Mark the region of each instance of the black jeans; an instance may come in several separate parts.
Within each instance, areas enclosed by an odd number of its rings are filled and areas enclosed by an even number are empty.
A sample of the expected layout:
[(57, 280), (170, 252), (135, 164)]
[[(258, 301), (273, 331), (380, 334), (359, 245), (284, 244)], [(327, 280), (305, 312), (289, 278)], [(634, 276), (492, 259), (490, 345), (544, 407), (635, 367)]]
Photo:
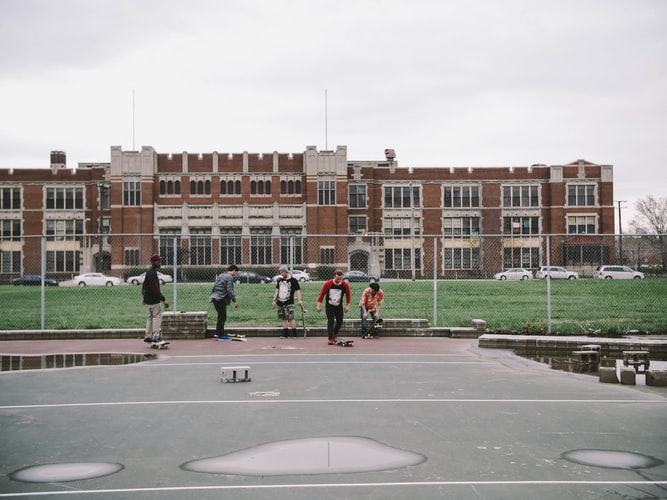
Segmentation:
[(218, 301), (214, 300), (212, 301), (217, 313), (216, 334), (219, 338), (225, 336), (225, 325), (227, 314), (227, 304), (224, 300)]
[(331, 339), (335, 338), (342, 327), (344, 315), (344, 309), (342, 303), (338, 306), (333, 306), (327, 303), (326, 305), (327, 325), (328, 338)]

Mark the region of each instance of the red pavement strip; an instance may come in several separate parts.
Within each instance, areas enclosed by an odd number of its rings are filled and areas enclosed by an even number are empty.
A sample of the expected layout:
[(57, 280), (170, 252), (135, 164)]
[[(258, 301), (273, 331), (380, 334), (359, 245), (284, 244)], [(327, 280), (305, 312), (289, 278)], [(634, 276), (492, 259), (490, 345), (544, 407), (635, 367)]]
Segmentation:
[(328, 345), (326, 337), (318, 337), (281, 339), (273, 337), (251, 337), (246, 342), (230, 341), (219, 341), (214, 338), (190, 340), (172, 340), (167, 350), (152, 349), (140, 339), (94, 339), (7, 341), (0, 342), (0, 354), (21, 355), (87, 353), (126, 353), (139, 354), (146, 353), (169, 357), (188, 356), (252, 355), (269, 354), (334, 354), (338, 353), (353, 354), (413, 354), (438, 355), (464, 351), (477, 344), (477, 339), (453, 339), (445, 337), (430, 338), (398, 337), (385, 337), (378, 339), (362, 339), (358, 337), (345, 337), (355, 341), (352, 347)]

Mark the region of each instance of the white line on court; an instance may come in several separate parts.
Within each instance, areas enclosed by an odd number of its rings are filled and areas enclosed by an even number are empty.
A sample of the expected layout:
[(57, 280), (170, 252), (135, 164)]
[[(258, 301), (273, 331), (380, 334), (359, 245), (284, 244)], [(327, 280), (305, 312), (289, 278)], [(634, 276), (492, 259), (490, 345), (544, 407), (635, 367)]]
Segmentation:
[(455, 399), (332, 399), (328, 400), (318, 399), (287, 400), (277, 399), (268, 400), (263, 398), (262, 400), (200, 400), (146, 401), (73, 403), (38, 404), (32, 405), (14, 405), (0, 406), (0, 410), (67, 408), (90, 407), (130, 406), (167, 405), (215, 405), (248, 404), (254, 405), (279, 403), (284, 404), (374, 404), (383, 403), (398, 404), (430, 403), (477, 404), (481, 403), (490, 404), (533, 404), (537, 403), (554, 404), (638, 404), (652, 404), (667, 405), (667, 399), (655, 400), (632, 399), (628, 400), (604, 399), (600, 400), (584, 399)]
[(39, 496), (110, 494), (160, 492), (175, 492), (180, 491), (187, 492), (225, 490), (247, 490), (292, 489), (296, 488), (305, 489), (338, 488), (385, 487), (466, 486), (551, 486), (573, 485), (592, 486), (611, 486), (615, 485), (638, 486), (662, 486), (667, 485), (667, 481), (623, 481), (617, 480), (611, 481), (585, 481), (565, 480), (559, 481), (555, 480), (547, 481), (533, 480), (529, 481), (435, 481), (413, 482), (369, 482), (361, 483), (277, 484), (243, 485), (190, 486), (176, 487), (126, 488), (113, 489), (50, 491), (11, 493), (0, 493), (0, 498), (13, 498)]

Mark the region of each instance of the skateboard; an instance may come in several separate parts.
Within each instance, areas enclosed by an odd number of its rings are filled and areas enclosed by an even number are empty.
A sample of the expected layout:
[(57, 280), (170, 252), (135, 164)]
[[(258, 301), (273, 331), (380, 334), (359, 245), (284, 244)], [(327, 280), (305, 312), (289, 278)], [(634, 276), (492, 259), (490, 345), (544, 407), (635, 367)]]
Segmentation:
[(352, 347), (353, 345), (354, 340), (350, 340), (339, 337), (337, 338), (336, 339), (335, 344), (344, 347)]
[(379, 330), (381, 330), (383, 325), (383, 318), (379, 318), (374, 322), (373, 322), (362, 338), (366, 339), (379, 338)]
[(246, 342), (247, 340), (246, 336), (241, 334), (230, 334), (229, 336), (232, 341)]
[(167, 341), (160, 341), (158, 342), (152, 342), (150, 346), (152, 347), (150, 348), (161, 349), (168, 349), (168, 345), (171, 343)]
[(303, 335), (305, 339), (307, 336), (307, 330), (305, 322), (305, 312), (306, 312), (302, 304), (299, 304), (299, 306), (301, 310), (302, 321), (303, 327)]

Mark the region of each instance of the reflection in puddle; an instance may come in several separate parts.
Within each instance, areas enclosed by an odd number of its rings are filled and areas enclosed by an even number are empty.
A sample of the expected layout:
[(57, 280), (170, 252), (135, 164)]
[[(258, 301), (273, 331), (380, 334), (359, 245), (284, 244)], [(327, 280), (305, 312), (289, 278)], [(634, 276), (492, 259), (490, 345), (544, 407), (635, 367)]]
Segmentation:
[(579, 449), (565, 452), (560, 456), (569, 461), (584, 465), (588, 465), (607, 468), (620, 469), (641, 469), (654, 467), (664, 463), (662, 460), (649, 456), (633, 452), (611, 450)]
[(42, 483), (74, 481), (95, 478), (113, 474), (120, 471), (125, 467), (121, 464), (116, 463), (94, 462), (83, 462), (81, 463), (67, 463), (51, 464), (31, 466), (18, 470), (10, 474), (11, 479), (24, 482)]
[(371, 439), (359, 437), (321, 437), (281, 441), (261, 445), (221, 456), (191, 461), (181, 465), (182, 469), (193, 472), (224, 474), (273, 476), (277, 475), (339, 473), (361, 472), (386, 470), (420, 464), (426, 460), (425, 456), (414, 452), (402, 450), (385, 445)]

